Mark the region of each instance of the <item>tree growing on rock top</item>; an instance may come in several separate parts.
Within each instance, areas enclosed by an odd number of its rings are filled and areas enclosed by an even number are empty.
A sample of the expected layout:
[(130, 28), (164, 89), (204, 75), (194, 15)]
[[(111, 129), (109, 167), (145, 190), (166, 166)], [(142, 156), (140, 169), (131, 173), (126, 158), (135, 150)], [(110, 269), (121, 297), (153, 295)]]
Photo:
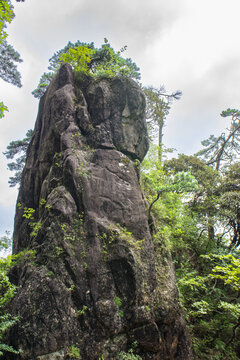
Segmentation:
[(140, 79), (140, 74), (139, 69), (135, 63), (129, 58), (126, 59), (122, 57), (122, 53), (128, 48), (125, 46), (119, 51), (115, 51), (111, 46), (107, 39), (105, 37), (104, 42), (100, 48), (96, 48), (93, 42), (91, 43), (86, 43), (78, 41), (74, 43), (70, 42), (62, 49), (54, 53), (54, 54), (49, 60), (49, 68), (50, 72), (44, 73), (41, 77), (37, 88), (32, 93), (34, 97), (39, 98), (44, 94), (52, 78), (62, 63), (69, 63), (75, 72), (81, 72), (87, 75), (95, 77), (95, 78), (105, 76), (103, 77), (123, 76), (138, 80)]

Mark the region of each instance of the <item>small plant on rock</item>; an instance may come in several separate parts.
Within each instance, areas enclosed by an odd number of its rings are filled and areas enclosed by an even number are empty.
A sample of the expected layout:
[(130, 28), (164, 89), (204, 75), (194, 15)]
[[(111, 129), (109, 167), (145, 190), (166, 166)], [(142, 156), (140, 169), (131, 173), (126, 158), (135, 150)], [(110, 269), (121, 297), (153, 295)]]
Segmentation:
[(116, 359), (121, 360), (142, 360), (142, 358), (138, 355), (134, 354), (134, 353), (133, 349), (131, 349), (127, 352), (123, 352), (123, 351), (118, 354), (118, 358)]
[(71, 359), (81, 359), (80, 351), (79, 348), (75, 347), (77, 346), (72, 345), (69, 349), (67, 354), (70, 358)]

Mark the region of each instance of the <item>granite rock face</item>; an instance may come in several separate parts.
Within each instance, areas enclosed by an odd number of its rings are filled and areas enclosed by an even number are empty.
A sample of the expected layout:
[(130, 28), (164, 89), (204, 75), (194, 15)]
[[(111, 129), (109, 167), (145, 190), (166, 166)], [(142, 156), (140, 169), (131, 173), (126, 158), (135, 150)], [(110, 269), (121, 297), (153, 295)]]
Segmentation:
[(18, 199), (15, 221), (14, 246), (15, 254), (27, 248), (35, 251), (32, 255), (27, 255), (11, 272), (11, 281), (18, 285), (18, 291), (11, 304), (11, 311), (20, 316), (20, 321), (10, 332), (8, 342), (24, 351), (19, 355), (8, 355), (7, 359), (50, 360), (80, 359), (88, 360), (117, 359), (119, 351), (126, 351), (137, 341), (136, 351), (143, 359), (180, 360), (192, 359), (189, 341), (178, 305), (173, 266), (167, 250), (154, 247), (147, 219), (145, 206), (138, 179), (139, 165), (148, 150), (146, 124), (144, 118), (145, 100), (140, 88), (133, 80), (119, 78), (94, 80), (90, 78), (74, 78), (71, 67), (65, 64), (60, 69), (40, 102), (39, 111), (33, 136), (29, 148)]

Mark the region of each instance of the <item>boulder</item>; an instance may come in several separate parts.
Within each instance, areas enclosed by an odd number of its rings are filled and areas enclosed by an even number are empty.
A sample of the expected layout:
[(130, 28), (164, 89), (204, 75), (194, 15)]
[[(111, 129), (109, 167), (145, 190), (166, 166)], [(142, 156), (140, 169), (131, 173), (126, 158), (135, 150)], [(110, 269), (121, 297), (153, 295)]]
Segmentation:
[(31, 249), (10, 272), (11, 281), (18, 285), (18, 291), (11, 303), (11, 312), (20, 316), (20, 320), (10, 331), (8, 343), (23, 350), (19, 355), (7, 355), (7, 359), (48, 360), (82, 359), (87, 360), (116, 359), (121, 351), (127, 352), (132, 346), (142, 359), (191, 360), (191, 347), (178, 302), (174, 270), (168, 249), (154, 244), (149, 228), (144, 199), (139, 183), (139, 165), (148, 150), (148, 139), (145, 118), (145, 98), (139, 86), (132, 80), (125, 78), (102, 78), (97, 80), (78, 74), (74, 75), (70, 66), (64, 63), (58, 72), (40, 102), (36, 124), (28, 152), (17, 202), (13, 248), (14, 254)]

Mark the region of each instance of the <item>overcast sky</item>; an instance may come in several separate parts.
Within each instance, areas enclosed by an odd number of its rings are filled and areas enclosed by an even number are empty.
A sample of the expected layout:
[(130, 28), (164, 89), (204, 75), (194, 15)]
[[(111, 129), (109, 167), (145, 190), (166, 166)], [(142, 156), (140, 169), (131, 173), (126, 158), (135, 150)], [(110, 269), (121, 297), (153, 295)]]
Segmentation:
[(0, 143), (0, 164), (1, 168), (0, 187), (0, 236), (7, 230), (12, 231), (17, 190), (8, 187), (8, 178), (11, 174), (7, 169), (7, 162), (2, 153), (10, 141), (23, 138), (27, 130), (34, 127), (39, 103), (31, 94), (43, 72), (47, 71), (48, 61), (54, 52), (64, 47), (68, 41), (94, 42), (96, 46), (100, 46), (105, 36), (116, 50), (128, 45), (125, 57), (131, 57), (141, 69), (143, 85), (165, 86), (169, 93), (179, 89), (183, 92), (182, 99), (174, 103), (166, 122), (163, 140), (166, 146), (176, 148), (178, 153), (193, 154), (201, 148), (201, 141), (210, 135), (222, 133), (227, 124), (227, 120), (220, 117), (219, 113), (229, 107), (239, 109), (240, 75), (239, 17), (240, 11), (240, 0), (234, 0), (106, 0), (27, 0), (23, 3), (18, 3), (13, 0), (16, 17), (8, 27), (9, 41), (21, 55), (24, 61), (19, 67), (22, 77), (23, 88), (19, 89), (0, 80), (0, 99), (9, 107), (9, 113), (1, 120)]

